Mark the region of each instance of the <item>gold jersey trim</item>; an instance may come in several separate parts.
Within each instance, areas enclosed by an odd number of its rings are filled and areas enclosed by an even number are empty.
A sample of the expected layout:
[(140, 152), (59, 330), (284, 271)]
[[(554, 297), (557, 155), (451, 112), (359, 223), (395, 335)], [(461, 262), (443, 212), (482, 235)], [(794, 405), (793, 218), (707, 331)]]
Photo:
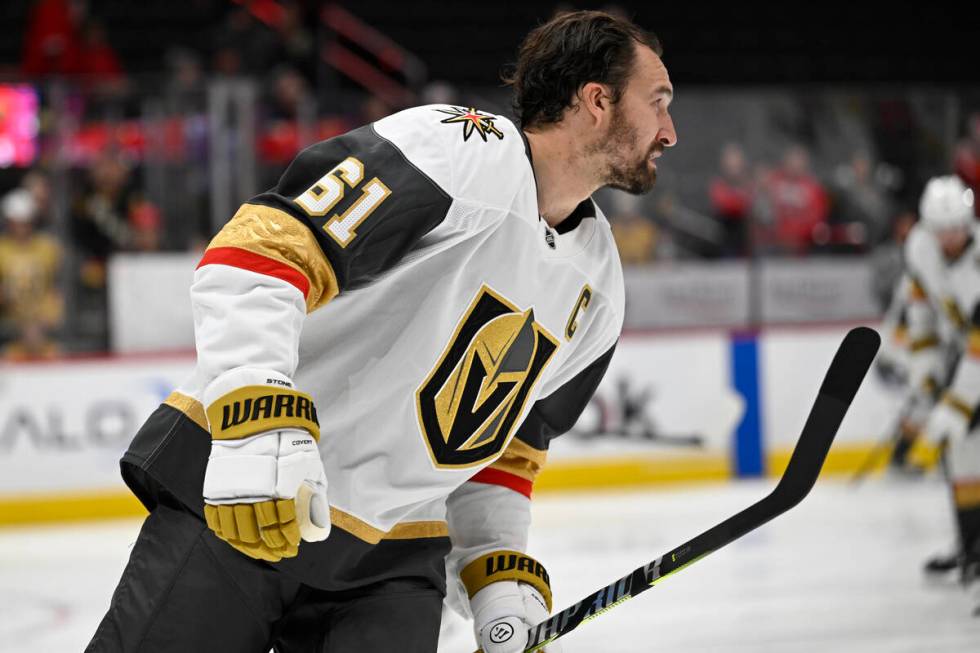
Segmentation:
[(911, 352), (917, 352), (935, 347), (939, 345), (939, 338), (935, 335), (929, 335), (913, 341), (908, 345)]
[(946, 393), (942, 400), (943, 403), (949, 406), (961, 414), (968, 421), (972, 419), (974, 410), (966, 401), (950, 393)]
[(448, 537), (448, 524), (444, 521), (412, 521), (399, 523), (387, 532), (372, 526), (360, 519), (331, 505), (330, 512), (332, 525), (339, 528), (372, 545), (378, 544), (382, 540), (403, 540), (442, 537)]
[(968, 332), (966, 346), (967, 353), (973, 357), (980, 358), (980, 327), (971, 327)]
[(295, 217), (282, 210), (266, 206), (246, 203), (242, 205), (233, 217), (212, 240), (207, 248), (236, 247), (275, 260), (295, 269), (306, 277), (310, 284), (306, 299), (307, 313), (312, 312), (324, 305), (340, 292), (335, 272), (320, 248), (311, 230)]
[(547, 451), (539, 450), (514, 437), (501, 456), (488, 467), (512, 474), (529, 481), (534, 482), (544, 465), (547, 457)]
[(174, 391), (165, 399), (163, 403), (183, 413), (204, 431), (209, 431), (206, 414), (202, 403), (190, 396)]
[(927, 300), (927, 294), (922, 284), (917, 279), (911, 279), (909, 289), (909, 300), (915, 302), (923, 302)]
[(950, 297), (946, 297), (941, 300), (942, 307), (948, 318), (958, 331), (966, 328), (966, 321), (963, 315), (960, 311), (955, 299)]
[(980, 506), (980, 481), (971, 481), (962, 483), (954, 483), (953, 487), (954, 499), (954, 503), (958, 509), (968, 509)]

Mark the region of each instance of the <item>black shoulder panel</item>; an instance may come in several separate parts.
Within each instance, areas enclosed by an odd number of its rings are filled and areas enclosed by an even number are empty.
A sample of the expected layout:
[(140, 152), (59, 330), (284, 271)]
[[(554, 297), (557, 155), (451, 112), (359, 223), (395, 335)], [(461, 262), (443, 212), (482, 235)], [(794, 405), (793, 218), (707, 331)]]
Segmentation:
[(574, 425), (588, 404), (599, 385), (604, 375), (615, 350), (615, 343), (610, 349), (573, 378), (547, 397), (536, 402), (517, 432), (516, 437), (525, 443), (539, 450), (546, 450), (550, 441), (570, 430)]
[(275, 188), (252, 199), (249, 203), (265, 205), (286, 211), (309, 226), (337, 276), (341, 291), (362, 286), (397, 263), (424, 236), (445, 218), (452, 200), (443, 189), (411, 163), (403, 152), (368, 125), (316, 144), (302, 151), (288, 167)]

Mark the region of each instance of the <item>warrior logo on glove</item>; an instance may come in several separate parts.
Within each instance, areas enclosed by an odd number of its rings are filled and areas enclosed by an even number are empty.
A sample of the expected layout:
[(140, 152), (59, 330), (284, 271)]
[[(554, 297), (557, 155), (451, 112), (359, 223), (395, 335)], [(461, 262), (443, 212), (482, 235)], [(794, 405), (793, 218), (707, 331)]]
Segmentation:
[(514, 634), (514, 629), (509, 623), (500, 623), (493, 626), (490, 633), (490, 640), (494, 643), (502, 643), (508, 641)]
[(503, 448), (516, 424), (533, 388), (558, 346), (558, 341), (534, 320), (533, 308), (522, 310), (488, 287), (483, 286), (457, 327), (453, 337), (433, 370), (416, 392), (419, 424), (433, 461), (439, 467), (468, 467), (477, 465), (497, 455)]

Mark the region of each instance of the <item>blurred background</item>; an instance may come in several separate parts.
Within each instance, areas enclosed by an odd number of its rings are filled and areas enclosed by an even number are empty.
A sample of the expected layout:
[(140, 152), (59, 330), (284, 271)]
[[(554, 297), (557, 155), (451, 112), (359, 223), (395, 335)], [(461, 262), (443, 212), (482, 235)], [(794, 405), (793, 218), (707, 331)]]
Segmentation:
[[(627, 273), (627, 330), (602, 388), (573, 433), (557, 442), (536, 491), (619, 488), (762, 477), (781, 472), (839, 336), (855, 324), (879, 325), (901, 271), (903, 239), (915, 221), (919, 195), (929, 176), (954, 173), (980, 191), (980, 33), (952, 3), (876, 8), (853, 2), (787, 7), (764, 3), (467, 3), (288, 0), (7, 0), (0, 13), (0, 290), (0, 526), (141, 514), (118, 477), (117, 458), (143, 420), (193, 366), (193, 336), (187, 289), (203, 247), (243, 200), (272, 185), (299, 149), (411, 105), (445, 102), (510, 116), (509, 91), (499, 80), (525, 33), (560, 9), (587, 7), (622, 13), (660, 36), (677, 97), (671, 107), (680, 143), (662, 158), (657, 188), (642, 198), (604, 190), (596, 198), (611, 222)], [(827, 465), (829, 473), (853, 472), (894, 425), (899, 397), (875, 377), (866, 382)], [(98, 596), (84, 626), (100, 615), (119, 569), (111, 564)], [(923, 543), (945, 538), (943, 519), (928, 518)], [(926, 494), (945, 508), (938, 485)], [(11, 551), (37, 546), (27, 538)]]
[[(3, 211), (3, 238), (31, 244), (32, 273), (5, 271), (0, 346), (9, 359), (188, 347), (188, 334), (156, 326), (162, 340), (136, 342), (127, 318), (131, 266), (141, 270), (176, 253), (199, 252), (242, 200), (270, 186), (300, 148), (411, 105), (445, 101), (509, 115), (509, 91), (498, 81), (526, 30), (567, 5), (527, 1), (516, 7), (414, 2), (411, 11), (386, 3), (328, 3), (310, 0), (187, 0), (177, 9), (167, 1), (7, 1), (0, 22), (6, 37), (0, 47), (0, 194), (26, 188), (31, 201)], [(681, 146), (670, 152), (655, 193), (640, 199), (613, 192), (599, 194), (628, 266), (631, 303), (628, 327), (739, 326), (873, 318), (882, 312), (897, 273), (901, 240), (916, 217), (917, 198), (927, 177), (956, 170), (970, 185), (980, 184), (980, 94), (974, 37), (950, 10), (932, 8), (925, 25), (914, 14), (888, 15), (845, 5), (802, 18), (746, 8), (713, 9), (710, 22), (691, 8), (622, 3), (602, 7), (631, 16), (660, 35), (677, 93), (674, 113)]]

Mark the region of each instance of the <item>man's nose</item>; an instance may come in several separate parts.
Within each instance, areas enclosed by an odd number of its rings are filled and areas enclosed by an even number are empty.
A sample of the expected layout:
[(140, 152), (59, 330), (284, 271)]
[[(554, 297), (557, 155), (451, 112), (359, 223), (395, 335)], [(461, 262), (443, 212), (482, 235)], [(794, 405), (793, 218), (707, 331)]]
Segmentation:
[(673, 147), (677, 142), (677, 137), (672, 120), (669, 117), (667, 120), (657, 133), (656, 141), (664, 147)]

